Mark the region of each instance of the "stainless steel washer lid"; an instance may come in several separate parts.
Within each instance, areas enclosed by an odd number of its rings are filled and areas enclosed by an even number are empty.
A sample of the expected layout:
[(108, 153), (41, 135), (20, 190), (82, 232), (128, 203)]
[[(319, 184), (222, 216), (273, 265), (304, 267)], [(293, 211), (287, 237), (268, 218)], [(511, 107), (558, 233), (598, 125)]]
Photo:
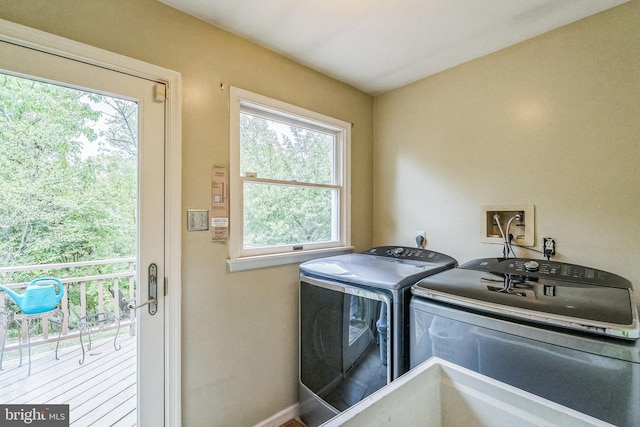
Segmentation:
[(329, 257), (308, 261), (300, 265), (300, 272), (311, 277), (328, 279), (348, 284), (354, 284), (382, 289), (396, 290), (412, 285), (420, 279), (447, 269), (454, 268), (458, 264), (453, 258), (436, 252), (409, 248), (405, 248), (398, 254), (393, 252), (399, 247), (382, 247), (372, 249), (363, 253), (348, 254)]
[(569, 264), (539, 261), (536, 271), (528, 271), (523, 265), (532, 260), (516, 259), (501, 260), (493, 258), (472, 261), (452, 270), (420, 280), (412, 289), (414, 295), (463, 306), (500, 315), (593, 333), (628, 339), (637, 339), (640, 335), (637, 309), (633, 301), (633, 291), (630, 283), (625, 279), (607, 272)]

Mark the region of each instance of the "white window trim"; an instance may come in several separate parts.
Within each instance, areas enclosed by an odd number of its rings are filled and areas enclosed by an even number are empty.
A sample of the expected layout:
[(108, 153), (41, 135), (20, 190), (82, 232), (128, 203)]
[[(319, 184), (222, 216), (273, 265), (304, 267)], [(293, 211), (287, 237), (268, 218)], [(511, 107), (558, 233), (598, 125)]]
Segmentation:
[[(349, 252), (353, 250), (350, 244), (350, 159), (351, 124), (346, 122), (277, 100), (235, 87), (230, 87), (230, 172), (229, 176), (230, 222), (229, 255), (228, 264), (231, 272), (301, 262), (314, 258)], [(338, 244), (329, 247), (297, 251), (292, 250), (294, 245), (286, 246), (284, 252), (258, 255), (243, 256), (241, 252), (242, 236), (242, 195), (243, 183), (240, 169), (240, 126), (239, 121), (242, 102), (249, 103), (254, 107), (275, 110), (297, 117), (309, 118), (310, 123), (319, 122), (335, 127), (341, 134), (343, 148), (339, 156), (339, 163), (336, 167), (337, 171), (342, 176), (343, 188), (340, 201), (342, 208), (339, 214), (339, 229)]]

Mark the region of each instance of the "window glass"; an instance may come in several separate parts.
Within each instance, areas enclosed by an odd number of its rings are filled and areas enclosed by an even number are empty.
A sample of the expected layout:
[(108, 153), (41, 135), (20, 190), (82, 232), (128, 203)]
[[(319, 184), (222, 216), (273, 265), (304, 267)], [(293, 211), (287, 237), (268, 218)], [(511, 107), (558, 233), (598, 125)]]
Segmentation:
[(308, 188), (245, 182), (244, 187), (244, 229), (243, 244), (244, 248), (248, 248), (283, 245), (288, 244), (292, 245), (319, 242), (328, 242), (337, 238), (334, 228), (336, 221), (333, 207), (336, 194), (336, 190), (321, 188)]
[(300, 127), (293, 125), (243, 112), (240, 118), (240, 173), (253, 172), (259, 178), (327, 184), (333, 183), (333, 166), (335, 135)]
[(231, 114), (230, 217), (230, 260), (239, 260), (267, 254), (272, 255), (303, 252), (318, 249), (344, 249), (349, 243), (348, 225), (349, 221), (348, 158), (351, 124), (342, 121), (237, 88), (232, 88), (230, 98)]

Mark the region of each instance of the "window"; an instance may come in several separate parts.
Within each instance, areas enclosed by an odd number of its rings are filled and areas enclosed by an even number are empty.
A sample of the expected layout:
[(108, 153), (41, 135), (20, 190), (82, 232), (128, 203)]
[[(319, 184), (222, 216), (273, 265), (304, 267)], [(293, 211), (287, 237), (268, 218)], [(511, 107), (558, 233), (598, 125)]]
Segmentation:
[(349, 244), (349, 185), (348, 162), (351, 124), (237, 88), (231, 88), (231, 153), (230, 176), (230, 263), (232, 271), (261, 266), (296, 262), (316, 256), (319, 251), (346, 250)]

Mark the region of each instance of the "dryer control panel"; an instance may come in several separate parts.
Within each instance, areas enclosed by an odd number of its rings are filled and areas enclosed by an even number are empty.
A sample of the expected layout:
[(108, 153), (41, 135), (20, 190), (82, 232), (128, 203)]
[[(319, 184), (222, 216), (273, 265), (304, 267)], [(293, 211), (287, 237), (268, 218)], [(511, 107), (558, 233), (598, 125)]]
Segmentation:
[(410, 260), (434, 263), (444, 263), (449, 264), (453, 262), (457, 265), (457, 261), (450, 256), (437, 252), (423, 249), (399, 246), (383, 246), (370, 249), (360, 253), (371, 255)]

